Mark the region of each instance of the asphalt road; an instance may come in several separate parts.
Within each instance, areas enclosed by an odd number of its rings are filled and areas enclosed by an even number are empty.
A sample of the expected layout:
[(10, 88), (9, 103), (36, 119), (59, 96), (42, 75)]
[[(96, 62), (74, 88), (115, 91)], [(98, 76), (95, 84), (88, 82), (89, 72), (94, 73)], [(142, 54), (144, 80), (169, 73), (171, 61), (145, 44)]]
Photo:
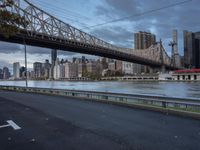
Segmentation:
[(21, 130), (14, 130), (10, 127), (0, 128), (0, 150), (60, 150), (107, 150), (105, 149), (112, 150), (162, 150), (200, 150), (200, 120), (195, 120), (188, 118), (167, 115), (160, 113), (142, 110), (123, 107), (114, 105), (68, 98), (64, 97), (33, 94), (10, 92), (0, 91), (0, 126), (6, 124), (6, 120), (13, 120), (17, 125), (21, 127)]

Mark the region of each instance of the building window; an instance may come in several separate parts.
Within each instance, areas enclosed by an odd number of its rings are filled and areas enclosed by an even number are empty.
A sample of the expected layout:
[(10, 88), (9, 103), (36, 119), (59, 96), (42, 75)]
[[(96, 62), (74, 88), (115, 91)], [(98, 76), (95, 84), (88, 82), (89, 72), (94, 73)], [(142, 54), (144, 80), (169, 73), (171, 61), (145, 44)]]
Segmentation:
[(178, 80), (180, 80), (180, 76), (178, 74), (177, 79)]
[(188, 75), (188, 80), (191, 80), (191, 75)]
[(185, 75), (183, 75), (183, 80), (185, 80)]
[(194, 80), (197, 80), (197, 75), (194, 75)]

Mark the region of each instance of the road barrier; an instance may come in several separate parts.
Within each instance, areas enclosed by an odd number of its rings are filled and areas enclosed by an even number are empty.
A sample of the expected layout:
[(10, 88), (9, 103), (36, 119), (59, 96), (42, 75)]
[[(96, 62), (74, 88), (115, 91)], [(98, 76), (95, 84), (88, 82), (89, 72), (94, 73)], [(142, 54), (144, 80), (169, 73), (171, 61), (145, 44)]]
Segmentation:
[(43, 88), (27, 87), (29, 88), (14, 86), (0, 86), (0, 90), (5, 90), (21, 92), (26, 92), (44, 94), (57, 95), (70, 97), (84, 99), (93, 101), (97, 101), (122, 105), (138, 108), (146, 109), (156, 111), (165, 112), (171, 114), (175, 114), (185, 116), (187, 116), (200, 119), (200, 99), (184, 98), (169, 97), (161, 96), (138, 95), (136, 94), (127, 94), (111, 93), (103, 92), (87, 91), (71, 90), (57, 89)]

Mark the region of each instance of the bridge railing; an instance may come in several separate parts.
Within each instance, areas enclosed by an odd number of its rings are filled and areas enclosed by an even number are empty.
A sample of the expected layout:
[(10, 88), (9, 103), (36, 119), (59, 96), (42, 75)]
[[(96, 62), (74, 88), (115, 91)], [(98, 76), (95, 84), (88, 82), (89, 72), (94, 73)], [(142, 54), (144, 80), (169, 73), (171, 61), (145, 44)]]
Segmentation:
[(92, 101), (94, 100), (109, 103), (114, 103), (131, 106), (135, 107), (146, 108), (153, 110), (164, 111), (166, 112), (171, 111), (175, 111), (183, 113), (186, 112), (198, 114), (200, 119), (200, 99), (182, 98), (169, 97), (159, 96), (139, 95), (133, 94), (123, 94), (115, 93), (99, 92), (89, 91), (69, 90), (59, 89), (39, 88), (31, 87), (27, 88), (23, 87), (7, 86), (0, 86), (0, 90), (6, 90), (22, 92), (26, 92), (44, 94), (57, 95), (71, 97), (75, 98), (88, 99)]

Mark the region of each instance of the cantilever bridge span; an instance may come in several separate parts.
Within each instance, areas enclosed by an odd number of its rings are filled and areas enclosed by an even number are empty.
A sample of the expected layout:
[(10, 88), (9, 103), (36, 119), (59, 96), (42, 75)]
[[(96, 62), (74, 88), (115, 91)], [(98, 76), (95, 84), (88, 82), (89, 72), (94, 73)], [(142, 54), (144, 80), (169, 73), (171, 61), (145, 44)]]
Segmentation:
[[(18, 31), (17, 34), (13, 35), (8, 38), (3, 35), (3, 33), (0, 33), (0, 40), (3, 41), (22, 44), (26, 43), (28, 45), (62, 50), (66, 51), (70, 51), (87, 54), (101, 56), (124, 61), (146, 65), (153, 67), (161, 67), (165, 66), (167, 68), (172, 69), (176, 68), (171, 65), (171, 58), (167, 54), (163, 47), (161, 42), (156, 44), (145, 50), (137, 50), (119, 47), (111, 44), (84, 32), (58, 19), (34, 5), (26, 0), (2, 0), (0, 3), (0, 9), (22, 17), (26, 20), (27, 24), (26, 26), (19, 25), (15, 25)], [(13, 25), (12, 23), (8, 25)]]

